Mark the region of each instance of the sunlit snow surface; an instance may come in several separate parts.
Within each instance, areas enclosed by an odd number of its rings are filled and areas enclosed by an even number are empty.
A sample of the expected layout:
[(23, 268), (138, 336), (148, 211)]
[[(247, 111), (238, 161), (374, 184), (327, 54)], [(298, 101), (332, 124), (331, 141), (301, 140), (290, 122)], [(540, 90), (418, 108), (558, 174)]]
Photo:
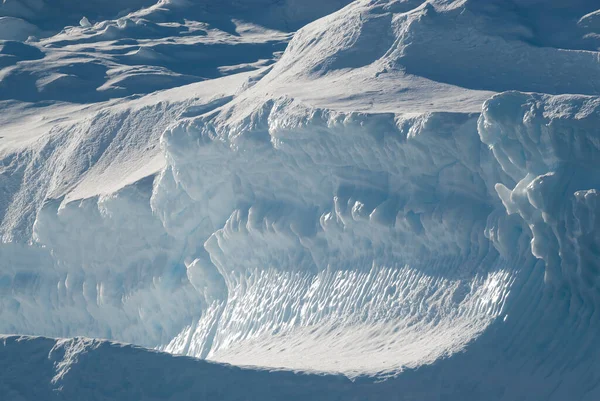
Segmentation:
[[(0, 332), (8, 334), (98, 338), (135, 344), (161, 352), (101, 340), (4, 337), (0, 340), (0, 393), (12, 399), (218, 399), (595, 400), (600, 398), (600, 275), (600, 178), (600, 14), (594, 1), (523, 0), (337, 1), (127, 1), (122, 3), (6, 0), (0, 6)], [(172, 354), (247, 367), (241, 369)], [(166, 384), (157, 391), (154, 383), (160, 375)], [(295, 374), (278, 370), (309, 371), (313, 374)], [(20, 374), (38, 365), (35, 375)]]

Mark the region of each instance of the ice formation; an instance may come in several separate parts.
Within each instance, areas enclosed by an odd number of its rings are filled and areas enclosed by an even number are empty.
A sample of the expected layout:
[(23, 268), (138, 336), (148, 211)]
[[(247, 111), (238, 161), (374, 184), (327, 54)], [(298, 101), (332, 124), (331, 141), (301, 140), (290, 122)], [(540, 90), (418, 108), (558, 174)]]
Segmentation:
[[(57, 337), (99, 337), (234, 365), (325, 372), (332, 376), (304, 376), (283, 382), (271, 397), (306, 397), (309, 386), (324, 399), (441, 399), (523, 399), (528, 393), (545, 400), (595, 400), (600, 394), (598, 335), (600, 221), (597, 202), (600, 183), (595, 175), (600, 157), (600, 18), (594, 2), (579, 0), (564, 8), (561, 1), (404, 0), (281, 2), (257, 0), (216, 6), (214, 2), (131, 1), (129, 13), (93, 7), (39, 21), (25, 11), (50, 6), (43, 2), (5, 2), (0, 9), (0, 47), (0, 105), (5, 112), (0, 119), (0, 332)], [(49, 349), (116, 360), (137, 358), (199, 372), (246, 380), (256, 389), (287, 374), (230, 368), (100, 341), (5, 337), (0, 352), (10, 359), (17, 348), (47, 354)], [(85, 376), (92, 367), (63, 356), (42, 378), (57, 389), (71, 370)], [(82, 396), (84, 387), (64, 381), (65, 398)], [(223, 399), (243, 398), (232, 389)], [(73, 26), (57, 30), (67, 19)]]

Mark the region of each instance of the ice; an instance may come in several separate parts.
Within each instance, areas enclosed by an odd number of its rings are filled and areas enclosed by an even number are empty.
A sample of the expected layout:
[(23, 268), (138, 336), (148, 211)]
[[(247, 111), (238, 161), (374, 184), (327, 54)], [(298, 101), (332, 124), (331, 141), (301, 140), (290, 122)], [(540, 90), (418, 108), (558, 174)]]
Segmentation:
[(532, 253), (546, 262), (546, 281), (559, 288), (567, 285), (572, 293), (595, 304), (597, 300), (595, 293), (596, 282), (594, 275), (597, 263), (596, 252), (597, 246), (595, 211), (598, 181), (593, 172), (599, 155), (600, 144), (596, 137), (600, 102), (592, 97), (530, 95), (514, 93), (507, 93), (493, 98), (486, 102), (480, 122), (480, 130), (483, 140), (490, 146), (498, 161), (516, 184), (512, 190), (499, 183), (497, 189), (508, 213), (520, 215), (531, 231), (532, 237)]
[[(513, 400), (517, 399), (594, 400), (600, 395), (598, 334), (600, 222), (598, 208), (600, 33), (595, 2), (523, 1), (440, 0), (308, 1), (130, 1), (118, 4), (64, 2), (68, 11), (61, 15), (49, 1), (5, 1), (0, 8), (0, 40), (0, 69), (0, 332), (66, 338), (3, 337), (0, 352), (15, 370), (40, 362), (34, 377), (0, 373), (0, 390), (14, 398), (129, 399), (144, 395), (179, 399), (195, 393), (221, 399), (328, 399)], [(156, 389), (157, 371), (163, 372), (164, 387)], [(45, 384), (30, 389), (32, 379)]]

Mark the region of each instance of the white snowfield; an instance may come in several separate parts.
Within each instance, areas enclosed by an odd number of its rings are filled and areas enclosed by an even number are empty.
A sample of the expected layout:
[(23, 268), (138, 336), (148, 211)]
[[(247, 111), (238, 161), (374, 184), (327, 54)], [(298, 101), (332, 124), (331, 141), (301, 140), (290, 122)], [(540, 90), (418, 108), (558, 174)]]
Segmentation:
[(0, 15), (0, 333), (19, 334), (0, 338), (0, 399), (101, 400), (159, 399), (278, 400), (600, 400), (600, 82), (600, 5), (594, 0), (402, 0), (238, 1), (180, 0), (101, 2), (3, 0)]

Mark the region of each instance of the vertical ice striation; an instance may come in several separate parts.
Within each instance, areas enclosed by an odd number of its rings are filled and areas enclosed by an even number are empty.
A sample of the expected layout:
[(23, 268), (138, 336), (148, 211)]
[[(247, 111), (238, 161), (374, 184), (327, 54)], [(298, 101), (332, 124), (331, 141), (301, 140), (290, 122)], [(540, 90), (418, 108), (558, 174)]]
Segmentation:
[[(228, 288), (216, 330), (201, 319), (195, 333), (187, 332), (191, 343), (212, 341), (211, 359), (246, 364), (257, 362), (271, 366), (344, 371), (351, 374), (392, 370), (429, 361), (462, 348), (500, 314), (512, 280), (510, 270), (484, 235), (487, 215), (501, 203), (489, 193), (494, 188), (489, 184), (503, 172), (482, 167), (493, 162), (492, 153), (480, 142), (476, 127), (477, 115), (443, 113), (408, 116), (389, 114), (344, 113), (309, 107), (283, 97), (264, 104), (228, 125), (219, 125), (220, 115), (237, 111), (225, 108), (219, 114), (183, 122), (162, 136), (169, 166), (156, 183), (152, 205), (167, 227), (174, 227), (180, 236), (204, 241), (204, 248), (197, 251), (206, 265), (206, 252)], [(169, 350), (190, 352), (186, 341), (178, 340), (169, 346)], [(372, 356), (366, 363), (360, 356), (367, 348)], [(415, 345), (418, 337), (430, 338), (421, 345)]]
[(513, 184), (497, 183), (496, 189), (508, 214), (520, 216), (532, 234), (531, 249), (535, 256), (545, 261), (546, 267), (545, 281), (556, 289), (566, 291), (596, 305), (598, 301), (597, 275), (598, 269), (597, 251), (598, 247), (596, 213), (597, 192), (600, 182), (596, 177), (597, 165), (600, 158), (600, 142), (598, 138), (599, 98), (589, 97), (529, 95), (517, 93), (506, 93), (495, 97), (486, 102), (480, 122), (481, 139), (489, 145), (502, 168), (512, 178)]

